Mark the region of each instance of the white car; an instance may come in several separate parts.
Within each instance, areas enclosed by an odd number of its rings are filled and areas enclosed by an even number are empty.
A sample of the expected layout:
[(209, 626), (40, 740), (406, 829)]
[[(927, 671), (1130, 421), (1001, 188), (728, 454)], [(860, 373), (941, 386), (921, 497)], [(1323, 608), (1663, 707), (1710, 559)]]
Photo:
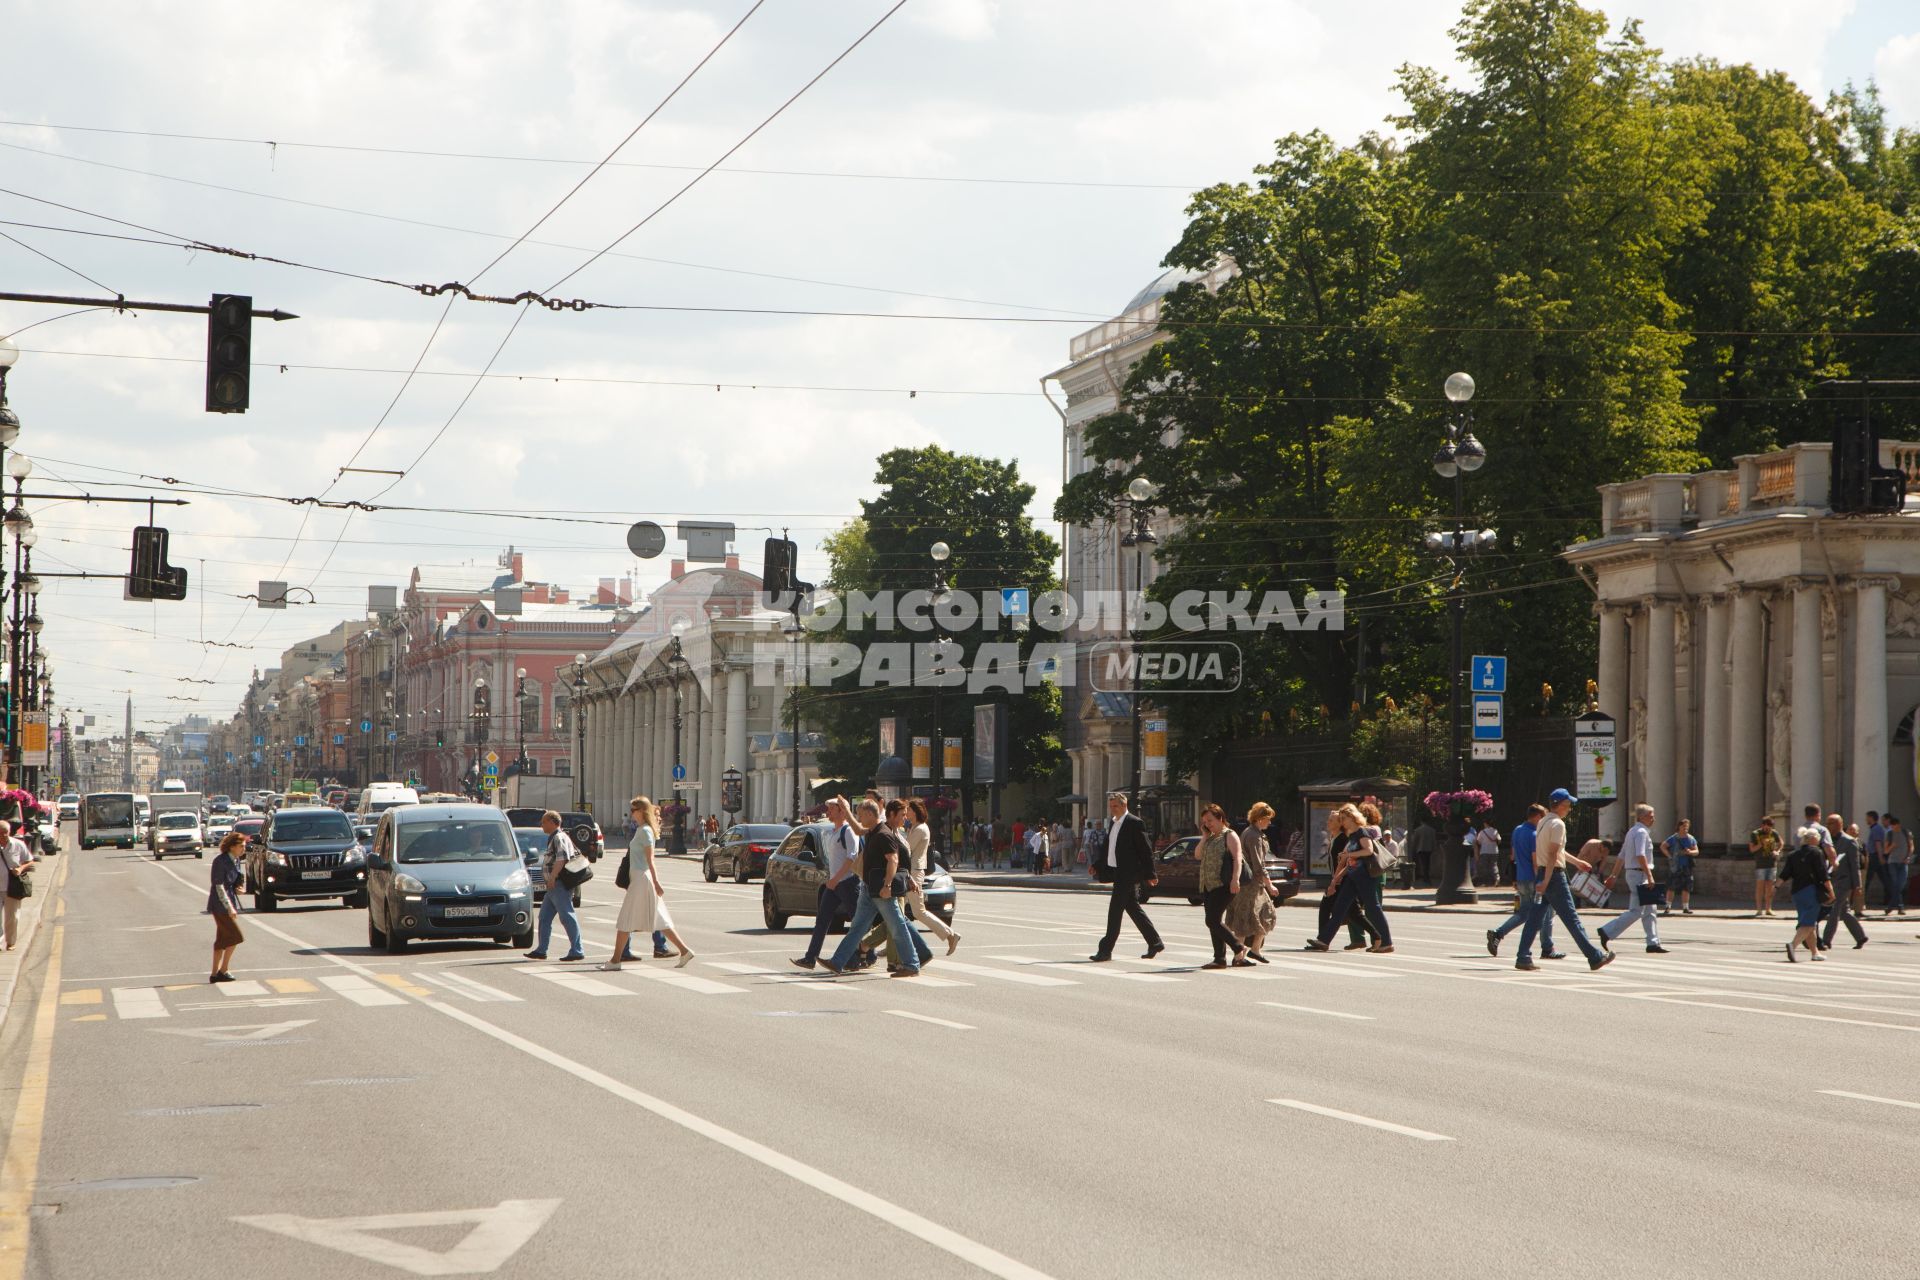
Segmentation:
[(206, 844), (217, 848), (226, 835), (230, 834), (237, 820), (236, 816), (230, 813), (210, 816), (204, 826), (204, 840)]
[(191, 812), (176, 811), (160, 813), (150, 828), (149, 845), (156, 861), (170, 854), (192, 853), (197, 857), (204, 857), (204, 838), (198, 815)]
[(78, 821), (80, 797), (76, 794), (67, 794), (59, 797), (57, 803), (57, 818), (59, 822)]

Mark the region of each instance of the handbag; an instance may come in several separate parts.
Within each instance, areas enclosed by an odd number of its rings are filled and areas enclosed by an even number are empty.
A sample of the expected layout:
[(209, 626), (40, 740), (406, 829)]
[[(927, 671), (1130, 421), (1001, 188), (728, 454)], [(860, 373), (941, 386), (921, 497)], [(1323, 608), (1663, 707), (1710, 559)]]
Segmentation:
[(1818, 882), (1819, 896), (1819, 902), (1823, 905), (1832, 904), (1836, 897), (1830, 880), (1823, 880)]
[(578, 888), (593, 878), (594, 874), (593, 868), (583, 855), (576, 853), (561, 869), (557, 878), (562, 886), (570, 890)]
[(630, 855), (624, 855), (616, 872), (615, 883), (617, 888), (625, 889), (631, 886), (631, 870)]
[(7, 896), (16, 900), (23, 900), (32, 896), (33, 888), (29, 877), (16, 874), (10, 867), (8, 871), (6, 892)]
[(1649, 882), (1638, 886), (1638, 901), (1641, 906), (1658, 906), (1667, 904), (1667, 885)]

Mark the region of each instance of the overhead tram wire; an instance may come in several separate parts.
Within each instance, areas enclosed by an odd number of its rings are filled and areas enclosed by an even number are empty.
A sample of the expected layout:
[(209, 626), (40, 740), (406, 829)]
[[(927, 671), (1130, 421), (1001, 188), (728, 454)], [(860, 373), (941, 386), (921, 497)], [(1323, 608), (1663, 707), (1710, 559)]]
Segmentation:
[(1, 237), (88, 283), (118, 297), (125, 297), (121, 291), (113, 289), (65, 262), (51, 255), (7, 232), (0, 231)]

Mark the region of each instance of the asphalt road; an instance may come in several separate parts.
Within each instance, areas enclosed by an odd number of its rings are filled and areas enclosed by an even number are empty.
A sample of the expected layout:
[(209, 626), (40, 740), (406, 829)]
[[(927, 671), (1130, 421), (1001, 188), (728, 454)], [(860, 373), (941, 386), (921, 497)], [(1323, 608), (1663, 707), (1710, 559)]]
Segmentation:
[[(96, 851), (71, 858), (61, 911), (38, 938), (0, 1045), (0, 1123), (9, 1125), (3, 1192), (32, 1205), (27, 1260), (0, 1248), (0, 1277), (533, 1275), (1162, 1277), (1535, 1277), (1581, 1271), (1668, 1278), (1920, 1275), (1914, 1152), (1920, 1122), (1920, 923), (1870, 921), (1874, 944), (1789, 968), (1780, 950), (1792, 922), (1667, 918), (1664, 957), (1623, 939), (1617, 964), (1594, 975), (1576, 957), (1527, 976), (1485, 954), (1486, 916), (1396, 916), (1396, 956), (1294, 954), (1310, 913), (1283, 910), (1269, 968), (1199, 973), (1205, 935), (1197, 908), (1152, 904), (1173, 949), (1154, 963), (1086, 964), (1105, 904), (1090, 895), (962, 887), (962, 950), (917, 981), (806, 978), (786, 964), (803, 936), (763, 931), (756, 885), (702, 884), (693, 860), (669, 861), (668, 902), (701, 957), (685, 971), (649, 961), (608, 976), (480, 945), (418, 946), (397, 959), (367, 949), (363, 913), (328, 907), (247, 916), (234, 984), (207, 987), (206, 863)], [(611, 879), (588, 887), (593, 959), (611, 943)]]

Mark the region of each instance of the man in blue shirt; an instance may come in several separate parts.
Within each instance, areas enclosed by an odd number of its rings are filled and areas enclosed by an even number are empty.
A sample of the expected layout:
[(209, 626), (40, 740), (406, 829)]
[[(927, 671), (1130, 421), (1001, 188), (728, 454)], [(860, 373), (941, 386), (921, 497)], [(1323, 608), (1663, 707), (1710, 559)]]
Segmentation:
[[(1682, 817), (1676, 825), (1676, 829), (1663, 843), (1669, 859), (1669, 888), (1678, 898), (1683, 914), (1693, 914), (1690, 902), (1694, 879), (1694, 861), (1698, 851), (1698, 840), (1690, 833), (1690, 820)], [(1671, 914), (1671, 905), (1661, 910), (1662, 915)]]
[(1882, 822), (1880, 813), (1868, 810), (1866, 830), (1864, 836), (1865, 874), (1862, 894), (1861, 910), (1864, 910), (1865, 891), (1878, 882), (1884, 891), (1887, 884), (1885, 854), (1887, 828)]
[[(1529, 807), (1525, 820), (1513, 830), (1510, 841), (1514, 862), (1514, 883), (1517, 910), (1501, 925), (1486, 932), (1489, 955), (1498, 955), (1499, 943), (1512, 930), (1523, 926), (1533, 907), (1537, 894), (1537, 877), (1534, 861), (1538, 825), (1547, 813), (1542, 805), (1534, 804)], [(1552, 919), (1550, 913), (1541, 930), (1542, 959), (1565, 959), (1565, 954), (1554, 949), (1552, 935)]]

